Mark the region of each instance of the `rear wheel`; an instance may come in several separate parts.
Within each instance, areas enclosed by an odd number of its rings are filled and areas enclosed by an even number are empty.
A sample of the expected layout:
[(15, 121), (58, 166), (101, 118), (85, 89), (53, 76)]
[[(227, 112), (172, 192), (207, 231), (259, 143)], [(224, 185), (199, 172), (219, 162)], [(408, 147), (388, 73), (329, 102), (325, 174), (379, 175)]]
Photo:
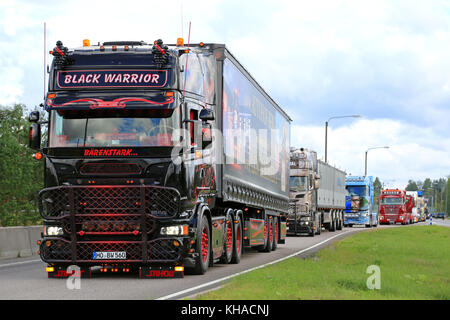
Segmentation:
[(223, 254), (221, 260), (221, 262), (227, 264), (231, 262), (233, 251), (233, 244), (234, 240), (233, 233), (233, 220), (230, 214), (227, 214), (225, 221), (224, 240), (224, 245)]
[(274, 217), (272, 220), (274, 221), (272, 222), (273, 228), (273, 238), (272, 247), (272, 251), (275, 251), (277, 248), (278, 241), (279, 235), (278, 227), (279, 225), (278, 221), (278, 217)]
[(241, 255), (242, 255), (243, 243), (243, 239), (242, 224), (241, 219), (239, 215), (235, 215), (237, 216), (234, 219), (234, 228), (233, 239), (234, 237), (233, 246), (233, 251), (232, 256), (231, 263), (236, 264), (240, 263)]
[(331, 223), (330, 221), (330, 226), (329, 231), (333, 232), (336, 231), (336, 219), (334, 218), (333, 217)]
[(270, 217), (266, 215), (264, 226), (265, 242), (265, 244), (263, 248), (258, 251), (266, 252), (270, 252), (272, 250), (273, 236), (273, 228), (271, 219), (268, 218)]

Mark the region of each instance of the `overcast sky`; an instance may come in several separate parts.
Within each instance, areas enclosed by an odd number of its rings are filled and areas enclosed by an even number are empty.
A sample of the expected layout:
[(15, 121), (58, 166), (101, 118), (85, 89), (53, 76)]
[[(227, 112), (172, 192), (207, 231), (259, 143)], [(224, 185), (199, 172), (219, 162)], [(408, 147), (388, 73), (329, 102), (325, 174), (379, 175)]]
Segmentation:
[(357, 175), (364, 174), (364, 153), (369, 148), (386, 145), (391, 148), (370, 150), (368, 154), (368, 174), (379, 177), (390, 187), (404, 187), (409, 179), (441, 178), (450, 174), (450, 1), (381, 0), (371, 1), (357, 0), (303, 1), (165, 0), (155, 1), (73, 0), (0, 0), (0, 105), (23, 103), (32, 108), (43, 101), (43, 22), (47, 22), (47, 50), (52, 49), (58, 39), (70, 48), (81, 46), (83, 39), (88, 38), (92, 43), (115, 40), (142, 40), (150, 42), (161, 37), (166, 43), (174, 43), (181, 34), (187, 40), (189, 20), (192, 24), (191, 42), (208, 42), (225, 43), (229, 49), (271, 96), (293, 119), (291, 130), (291, 145), (317, 150), (319, 157), (324, 158), (325, 123), (330, 117), (356, 114), (363, 116), (358, 119), (334, 119), (330, 121), (328, 135), (328, 161), (350, 173)]

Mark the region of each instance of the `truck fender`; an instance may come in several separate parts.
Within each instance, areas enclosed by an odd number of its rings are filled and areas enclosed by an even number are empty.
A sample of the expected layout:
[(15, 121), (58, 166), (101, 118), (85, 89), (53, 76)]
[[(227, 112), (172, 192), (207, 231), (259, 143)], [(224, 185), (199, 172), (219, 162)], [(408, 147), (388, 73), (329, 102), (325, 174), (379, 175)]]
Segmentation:
[(198, 227), (198, 222), (202, 220), (203, 215), (207, 215), (206, 216), (211, 227), (211, 219), (210, 210), (207, 204), (205, 203), (198, 203), (195, 208), (195, 212), (191, 219), (192, 226), (196, 228)]

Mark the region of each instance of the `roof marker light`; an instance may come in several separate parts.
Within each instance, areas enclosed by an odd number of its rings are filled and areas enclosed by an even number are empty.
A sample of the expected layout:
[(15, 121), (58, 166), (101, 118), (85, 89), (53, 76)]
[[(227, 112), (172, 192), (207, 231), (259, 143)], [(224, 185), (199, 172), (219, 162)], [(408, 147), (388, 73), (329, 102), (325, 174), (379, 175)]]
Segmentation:
[(87, 47), (90, 46), (90, 40), (88, 39), (84, 39), (83, 42), (83, 47)]
[(179, 46), (184, 46), (184, 39), (182, 38), (177, 38), (177, 42), (176, 45)]

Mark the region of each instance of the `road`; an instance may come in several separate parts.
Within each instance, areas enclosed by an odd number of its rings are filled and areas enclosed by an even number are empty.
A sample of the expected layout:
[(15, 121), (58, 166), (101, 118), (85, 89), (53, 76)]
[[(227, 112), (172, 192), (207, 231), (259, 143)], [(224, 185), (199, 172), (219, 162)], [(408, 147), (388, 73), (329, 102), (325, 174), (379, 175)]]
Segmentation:
[[(187, 275), (182, 279), (138, 279), (136, 274), (105, 274), (98, 272), (94, 273), (93, 279), (80, 279), (80, 289), (67, 289), (67, 279), (48, 279), (45, 270), (45, 264), (36, 256), (28, 258), (0, 260), (0, 299), (29, 299), (38, 300), (42, 299), (73, 300), (119, 299), (130, 300), (137, 299), (141, 300), (152, 299), (178, 299), (211, 289), (219, 286), (237, 274), (246, 272), (260, 266), (298, 254), (304, 256), (316, 251), (343, 237), (359, 232), (370, 230), (363, 227), (353, 227), (334, 232), (323, 231), (320, 235), (313, 237), (288, 237), (285, 245), (279, 245), (276, 251), (268, 253), (261, 253), (251, 250), (246, 250), (239, 264), (233, 265), (215, 264), (204, 276)], [(389, 228), (402, 226), (379, 226), (379, 228)], [(420, 225), (429, 224), (429, 221), (418, 224)]]

